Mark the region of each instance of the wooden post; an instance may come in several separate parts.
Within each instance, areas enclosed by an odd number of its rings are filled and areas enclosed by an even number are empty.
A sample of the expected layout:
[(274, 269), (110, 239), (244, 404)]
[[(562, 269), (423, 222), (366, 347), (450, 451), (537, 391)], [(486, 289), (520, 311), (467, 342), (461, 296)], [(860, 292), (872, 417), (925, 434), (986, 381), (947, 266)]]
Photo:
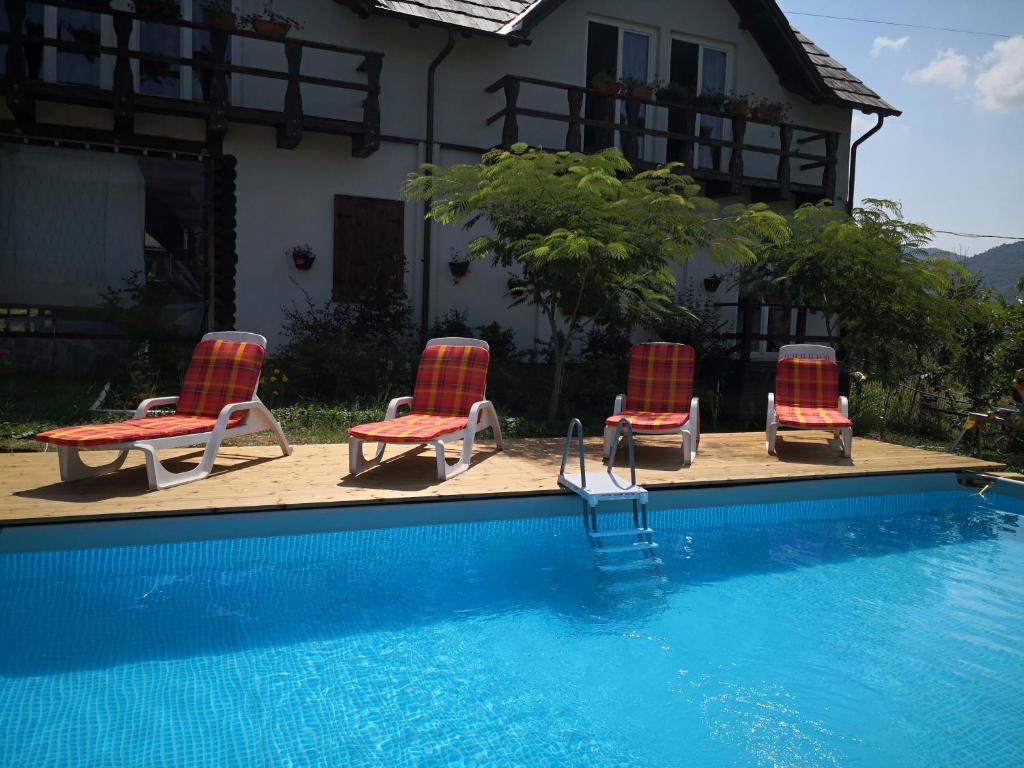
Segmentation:
[(294, 149), (300, 143), (302, 136), (303, 110), (301, 88), (299, 80), (303, 50), (301, 44), (293, 40), (285, 40), (285, 54), (288, 67), (288, 82), (284, 99), (284, 122), (278, 126), (277, 135), (277, 147), (287, 149)]
[(743, 163), (743, 145), (747, 123), (746, 119), (741, 117), (732, 117), (732, 134), (731, 151), (729, 167), (731, 182), (731, 190), (733, 194), (739, 194), (742, 190), (742, 185), (744, 172)]
[(7, 24), (10, 34), (10, 41), (7, 47), (6, 63), (7, 97), (6, 102), (10, 111), (20, 123), (29, 123), (34, 121), (34, 106), (27, 93), (27, 71), (22, 34), (22, 30), (26, 13), (26, 0), (6, 0)]
[(129, 52), (129, 46), (133, 22), (132, 18), (123, 14), (117, 14), (112, 17), (116, 40), (117, 55), (113, 73), (113, 114), (115, 131), (121, 134), (129, 134), (133, 132), (135, 91)]
[(777, 179), (781, 195), (786, 196), (790, 193), (791, 173), (791, 160), (789, 155), (793, 134), (793, 130), (791, 126), (783, 124), (780, 128), (780, 150), (781, 152), (777, 172)]
[(836, 185), (836, 168), (838, 145), (838, 134), (829, 132), (825, 137), (826, 153), (825, 164), (822, 177), (822, 190), (824, 197), (834, 201), (835, 197)]
[(580, 87), (568, 88), (568, 109), (569, 123), (566, 136), (566, 149), (573, 152), (580, 152), (582, 148), (582, 143), (580, 117), (584, 98), (584, 92)]
[(211, 48), (210, 61), (210, 77), (209, 110), (207, 121), (207, 134), (223, 134), (227, 132), (228, 123), (227, 104), (228, 106), (226, 72), (225, 68), (228, 33), (224, 30), (212, 27), (209, 32)]
[(639, 157), (640, 135), (638, 131), (640, 124), (640, 104), (635, 98), (627, 97), (625, 104), (625, 114), (622, 133), (623, 154), (628, 162), (635, 167)]
[(517, 115), (517, 105), (520, 87), (519, 81), (511, 77), (506, 77), (503, 87), (506, 99), (506, 109), (502, 134), (502, 146), (507, 149), (519, 141), (519, 133)]
[[(697, 126), (697, 112), (693, 109), (688, 107), (682, 110), (683, 120), (683, 132), (692, 136), (696, 136)], [(688, 169), (694, 168), (694, 142), (689, 140), (684, 140), (681, 144), (682, 153), (680, 159)]]
[(610, 94), (606, 97), (605, 114), (605, 120), (606, 124), (602, 145), (603, 149), (615, 146), (615, 133), (617, 120), (616, 116), (618, 101), (614, 94)]
[(382, 56), (376, 55), (367, 55), (364, 61), (363, 67), (367, 77), (368, 92), (363, 102), (363, 134), (353, 138), (352, 151), (353, 156), (360, 157), (368, 157), (380, 148), (380, 127), (381, 119), (380, 96), (380, 79), (382, 68)]

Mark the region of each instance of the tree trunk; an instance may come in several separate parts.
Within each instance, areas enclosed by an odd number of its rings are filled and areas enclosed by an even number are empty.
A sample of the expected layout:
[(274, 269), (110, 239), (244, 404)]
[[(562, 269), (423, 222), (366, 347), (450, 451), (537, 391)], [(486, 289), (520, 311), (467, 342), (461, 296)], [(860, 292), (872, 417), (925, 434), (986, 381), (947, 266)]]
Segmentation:
[(560, 348), (557, 344), (554, 348), (554, 368), (552, 386), (548, 407), (547, 416), (547, 421), (554, 421), (557, 415), (557, 411), (559, 403), (564, 372), (564, 368), (566, 353), (565, 348)]

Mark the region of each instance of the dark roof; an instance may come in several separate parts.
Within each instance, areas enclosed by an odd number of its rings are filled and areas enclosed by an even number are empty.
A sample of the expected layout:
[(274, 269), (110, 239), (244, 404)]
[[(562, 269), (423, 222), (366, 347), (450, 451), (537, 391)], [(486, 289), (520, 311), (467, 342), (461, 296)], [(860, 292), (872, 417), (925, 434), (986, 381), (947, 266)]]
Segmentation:
[[(784, 87), (813, 101), (888, 115), (899, 115), (900, 111), (890, 105), (817, 45), (791, 26), (775, 0), (729, 0), (741, 19), (741, 27), (749, 31), (776, 72)], [(365, 16), (372, 11), (504, 38), (511, 42), (524, 40), (531, 30), (565, 0), (336, 0)]]
[(825, 85), (835, 98), (844, 105), (865, 111), (894, 115), (899, 115), (900, 111), (896, 109), (863, 83), (860, 79), (853, 75), (840, 63), (795, 28), (791, 28), (794, 34)]

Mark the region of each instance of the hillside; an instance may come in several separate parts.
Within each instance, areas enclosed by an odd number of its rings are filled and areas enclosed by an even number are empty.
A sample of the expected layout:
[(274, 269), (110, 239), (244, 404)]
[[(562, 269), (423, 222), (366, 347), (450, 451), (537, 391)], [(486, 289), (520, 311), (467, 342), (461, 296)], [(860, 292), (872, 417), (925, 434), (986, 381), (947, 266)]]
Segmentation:
[(965, 260), (965, 266), (973, 272), (983, 276), (987, 284), (1008, 299), (1017, 297), (1016, 283), (1024, 274), (1024, 241), (999, 245)]

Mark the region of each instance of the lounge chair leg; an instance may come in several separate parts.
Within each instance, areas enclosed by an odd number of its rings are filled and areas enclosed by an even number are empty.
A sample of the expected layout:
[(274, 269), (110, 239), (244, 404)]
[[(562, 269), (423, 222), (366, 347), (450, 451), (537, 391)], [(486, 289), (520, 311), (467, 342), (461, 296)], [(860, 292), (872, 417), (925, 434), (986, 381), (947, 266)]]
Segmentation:
[(66, 482), (110, 473), (119, 469), (123, 464), (128, 454), (128, 450), (119, 451), (118, 456), (109, 463), (98, 466), (89, 466), (81, 460), (80, 450), (74, 447), (58, 445), (57, 449), (61, 481)]
[(212, 471), (220, 444), (220, 440), (212, 440), (206, 444), (200, 464), (193, 469), (177, 473), (167, 470), (159, 459), (155, 447), (146, 443), (136, 443), (135, 447), (143, 451), (146, 461), (147, 477), (150, 490), (164, 489), (188, 483), (208, 477)]
[(357, 474), (368, 468), (378, 465), (381, 461), (385, 452), (386, 444), (382, 442), (378, 443), (376, 451), (372, 459), (365, 458), (363, 454), (363, 445), (364, 441), (360, 438), (350, 437), (348, 445), (349, 459), (349, 473), (353, 475)]
[(612, 443), (615, 432), (615, 427), (606, 426), (604, 430), (603, 443), (603, 457), (606, 461), (610, 456), (612, 448)]
[(777, 424), (771, 423), (767, 425), (766, 436), (766, 444), (767, 452), (771, 455), (776, 455), (776, 448)]
[(681, 432), (682, 440), (682, 449), (684, 466), (691, 466), (693, 459), (691, 448), (692, 437), (687, 431)]
[(488, 406), (488, 423), (492, 430), (496, 445), (496, 449), (500, 451), (504, 449), (503, 437), (499, 420), (496, 411), (493, 406)]
[(279, 422), (273, 416), (268, 409), (264, 408), (263, 410), (256, 410), (249, 414), (249, 418), (258, 418), (265, 425), (266, 429), (272, 432), (284, 456), (288, 456), (292, 454), (293, 450), (288, 441)]
[(852, 441), (853, 435), (852, 428), (849, 428), (841, 430), (841, 438), (842, 454), (844, 458), (852, 458)]

